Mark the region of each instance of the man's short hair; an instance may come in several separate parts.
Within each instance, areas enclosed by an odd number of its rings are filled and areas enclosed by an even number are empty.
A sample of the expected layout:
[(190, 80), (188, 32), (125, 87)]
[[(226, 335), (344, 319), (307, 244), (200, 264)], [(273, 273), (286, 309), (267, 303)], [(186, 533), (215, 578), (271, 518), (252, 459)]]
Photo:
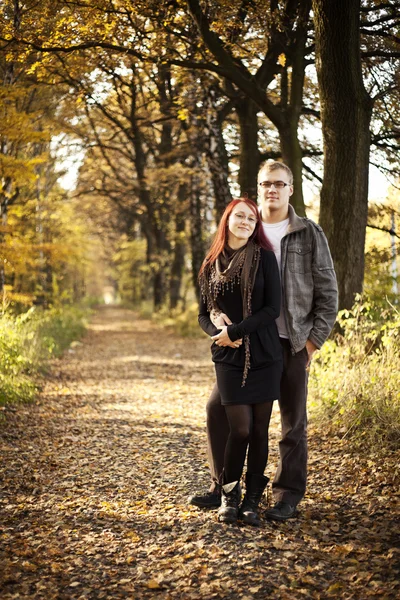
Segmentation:
[(285, 164), (278, 161), (269, 160), (262, 162), (259, 168), (259, 172), (264, 171), (271, 172), (280, 169), (284, 170), (287, 174), (289, 179), (288, 183), (293, 184), (293, 174), (290, 168)]

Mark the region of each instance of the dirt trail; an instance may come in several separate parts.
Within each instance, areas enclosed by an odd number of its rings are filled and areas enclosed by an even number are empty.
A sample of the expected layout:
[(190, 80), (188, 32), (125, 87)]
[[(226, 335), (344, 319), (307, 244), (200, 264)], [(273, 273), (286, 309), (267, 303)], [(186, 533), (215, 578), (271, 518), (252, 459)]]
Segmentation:
[[(0, 431), (1, 454), (0, 531), (0, 596), (2, 600), (21, 599), (182, 599), (212, 598), (293, 600), (298, 598), (389, 599), (400, 598), (399, 563), (399, 491), (396, 485), (398, 455), (360, 457), (350, 452), (345, 441), (322, 436), (310, 428), (310, 466), (309, 489), (298, 519), (280, 524), (263, 522), (261, 529), (219, 524), (213, 511), (206, 512), (187, 505), (188, 494), (208, 487), (208, 472), (205, 448), (205, 405), (214, 376), (206, 339), (182, 339), (126, 310), (106, 307), (95, 314), (85, 339), (54, 364), (37, 403), (4, 410)], [(271, 461), (266, 474), (272, 475), (277, 455), (279, 416), (275, 410), (271, 430)]]

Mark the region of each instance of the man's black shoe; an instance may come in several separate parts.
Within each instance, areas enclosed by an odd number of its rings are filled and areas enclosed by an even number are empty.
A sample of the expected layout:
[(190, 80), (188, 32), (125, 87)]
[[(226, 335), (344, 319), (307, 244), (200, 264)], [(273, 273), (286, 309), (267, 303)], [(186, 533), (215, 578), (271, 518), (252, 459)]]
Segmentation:
[(280, 501), (275, 504), (275, 506), (267, 511), (266, 510), (265, 516), (269, 519), (273, 520), (282, 521), (295, 517), (297, 513), (296, 506), (291, 505), (288, 503)]
[(191, 496), (189, 499), (190, 504), (194, 505), (201, 508), (219, 508), (221, 504), (221, 492), (207, 492), (206, 494), (202, 494)]

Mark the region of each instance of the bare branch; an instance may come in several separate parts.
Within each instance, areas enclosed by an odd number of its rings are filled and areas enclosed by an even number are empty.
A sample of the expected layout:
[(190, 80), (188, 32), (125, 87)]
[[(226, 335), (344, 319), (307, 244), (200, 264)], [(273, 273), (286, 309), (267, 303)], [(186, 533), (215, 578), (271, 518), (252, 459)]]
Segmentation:
[(371, 143), (375, 144), (376, 143), (390, 139), (400, 139), (400, 131), (396, 132), (396, 131), (392, 132), (389, 132), (371, 137)]
[(318, 119), (322, 118), (321, 117), (320, 111), (314, 109), (309, 107), (303, 106), (301, 112), (301, 114), (305, 115), (309, 115), (314, 116)]
[[(383, 23), (387, 23), (387, 21), (395, 21), (389, 25), (395, 27), (398, 23), (398, 21), (395, 14), (388, 14), (390, 15), (385, 15), (373, 21), (365, 21), (361, 22), (361, 26), (364, 27), (373, 27), (379, 24)], [(374, 32), (369, 32), (372, 33), (376, 33)]]
[(146, 57), (142, 54), (132, 48), (106, 42), (96, 41), (89, 42), (68, 46), (46, 46), (25, 40), (16, 38), (8, 39), (0, 37), (0, 41), (10, 44), (12, 43), (19, 44), (30, 47), (38, 52), (49, 53), (63, 53), (68, 54), (79, 50), (83, 50), (95, 48), (101, 48), (114, 51), (128, 55), (132, 55), (141, 60), (151, 60), (150, 57)]
[(400, 239), (400, 234), (397, 234), (395, 230), (383, 227), (376, 226), (371, 224), (367, 223), (367, 227), (377, 230), (385, 232), (390, 234)]
[[(374, 166), (384, 174), (387, 174), (391, 176), (400, 176), (400, 169), (384, 167), (382, 164), (375, 163), (371, 160), (369, 164)], [(391, 186), (398, 190), (400, 190), (400, 186), (396, 184), (392, 181), (390, 181)]]
[(400, 58), (400, 51), (398, 52), (391, 52), (381, 51), (377, 50), (379, 51), (370, 51), (362, 52), (361, 54), (362, 58), (389, 58), (387, 59), (394, 58)]
[(314, 178), (322, 184), (323, 182), (323, 178), (322, 178), (312, 169), (305, 164), (303, 160), (302, 165), (305, 171), (311, 174), (313, 178)]
[(392, 86), (388, 86), (390, 87), (384, 89), (379, 92), (374, 96), (370, 99), (374, 102), (378, 99), (382, 98), (392, 92), (397, 90), (398, 88), (397, 84)]
[(400, 38), (396, 36), (393, 34), (383, 31), (367, 31), (363, 29), (360, 29), (360, 32), (366, 35), (377, 37), (389, 38), (397, 43), (400, 43)]
[(400, 3), (383, 3), (381, 4), (372, 6), (364, 7), (360, 7), (360, 11), (365, 13), (379, 11), (389, 9), (394, 9), (392, 10), (400, 9)]

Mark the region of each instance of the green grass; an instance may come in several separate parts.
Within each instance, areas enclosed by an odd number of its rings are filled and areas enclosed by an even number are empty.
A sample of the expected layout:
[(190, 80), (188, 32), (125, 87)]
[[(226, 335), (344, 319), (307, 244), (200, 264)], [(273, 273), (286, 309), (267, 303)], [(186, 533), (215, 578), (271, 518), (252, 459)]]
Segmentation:
[(72, 341), (82, 336), (85, 330), (85, 320), (88, 310), (70, 306), (65, 307), (45, 310), (34, 307), (22, 314), (17, 316), (5, 313), (0, 319), (0, 404), (32, 400), (37, 390), (37, 376), (44, 371), (49, 358), (60, 356)]

